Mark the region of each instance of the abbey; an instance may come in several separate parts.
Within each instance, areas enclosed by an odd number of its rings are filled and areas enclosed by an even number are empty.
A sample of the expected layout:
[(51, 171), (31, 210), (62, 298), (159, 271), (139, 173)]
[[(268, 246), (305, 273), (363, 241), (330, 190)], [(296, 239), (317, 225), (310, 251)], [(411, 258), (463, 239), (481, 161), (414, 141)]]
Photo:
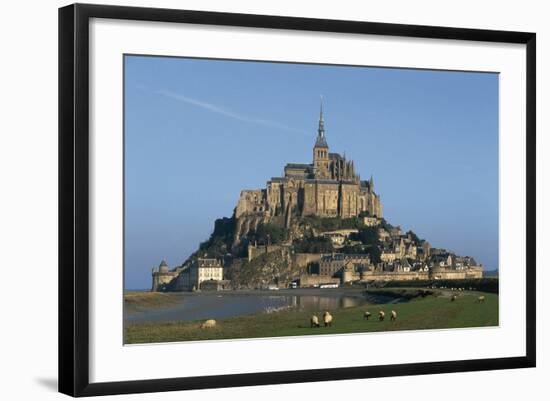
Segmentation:
[(373, 177), (364, 182), (355, 170), (354, 162), (338, 154), (330, 152), (325, 133), (323, 110), (321, 105), (317, 134), (313, 148), (312, 162), (308, 164), (288, 163), (284, 169), (284, 177), (272, 177), (263, 189), (242, 190), (232, 216), (215, 220), (213, 233), (183, 264), (170, 270), (164, 261), (153, 273), (152, 291), (188, 291), (208, 289), (286, 287), (297, 285), (305, 287), (339, 283), (402, 280), (433, 280), (482, 278), (484, 268), (471, 257), (458, 255), (445, 249), (432, 248), (427, 240), (421, 239), (412, 231), (402, 233), (400, 226), (393, 226), (383, 218), (380, 196), (375, 192)]
[(261, 222), (266, 221), (275, 216), (284, 216), (287, 228), (293, 215), (302, 216), (335, 217), (347, 218), (361, 215), (378, 217), (382, 217), (382, 207), (379, 195), (374, 192), (374, 181), (372, 177), (367, 181), (362, 181), (359, 175), (355, 170), (354, 162), (349, 160), (337, 153), (330, 153), (325, 133), (322, 103), (321, 106), (317, 135), (313, 149), (313, 159), (311, 164), (288, 163), (284, 169), (284, 177), (274, 177), (268, 181), (265, 189), (242, 190), (235, 212), (235, 216), (238, 220), (238, 234), (244, 234)]

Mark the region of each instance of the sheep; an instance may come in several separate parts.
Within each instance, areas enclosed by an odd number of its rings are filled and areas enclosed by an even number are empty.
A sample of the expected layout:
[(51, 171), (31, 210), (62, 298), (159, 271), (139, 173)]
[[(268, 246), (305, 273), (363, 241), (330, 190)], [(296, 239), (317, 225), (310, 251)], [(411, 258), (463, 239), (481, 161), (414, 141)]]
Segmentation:
[(482, 303), (485, 302), (485, 296), (481, 295), (483, 296), (479, 296), (477, 300), (478, 303)]
[(310, 326), (311, 328), (316, 327), (316, 328), (320, 327), (319, 320), (317, 316), (316, 315), (312, 315), (310, 321)]
[(212, 319), (209, 319), (200, 324), (200, 329), (205, 329), (214, 328), (216, 325), (216, 321)]
[(379, 321), (383, 321), (385, 317), (385, 315), (384, 311), (380, 310), (382, 311), (379, 311)]
[(325, 311), (323, 315), (324, 326), (327, 327), (327, 326), (331, 327), (332, 326), (332, 322), (333, 318), (331, 314), (327, 311)]
[(451, 297), (451, 302), (452, 302), (456, 301), (457, 297), (458, 296), (454, 295)]
[(390, 319), (391, 321), (395, 321), (397, 318), (397, 313), (394, 309), (393, 311), (392, 309)]
[(369, 319), (371, 315), (372, 314), (368, 311), (365, 311), (364, 314), (364, 319), (370, 320)]

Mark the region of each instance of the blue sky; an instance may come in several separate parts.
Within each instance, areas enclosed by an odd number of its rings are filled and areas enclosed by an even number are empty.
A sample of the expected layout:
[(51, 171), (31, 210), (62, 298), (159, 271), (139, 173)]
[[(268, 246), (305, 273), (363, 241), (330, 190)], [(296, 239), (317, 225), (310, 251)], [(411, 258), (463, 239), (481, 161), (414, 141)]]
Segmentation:
[(125, 56), (125, 289), (150, 288), (150, 270), (164, 258), (171, 267), (182, 263), (211, 232), (215, 218), (231, 215), (242, 189), (262, 188), (270, 177), (281, 176), (286, 162), (310, 162), (317, 128), (320, 95), (323, 95), (326, 135), (331, 152), (342, 153), (354, 160), (356, 169), (365, 180), (374, 175), (376, 190), (381, 196), (385, 217), (390, 223), (411, 229), (434, 246), (447, 248), (460, 254), (473, 256), (488, 269), (498, 268), (498, 74), (437, 71), (155, 57)]

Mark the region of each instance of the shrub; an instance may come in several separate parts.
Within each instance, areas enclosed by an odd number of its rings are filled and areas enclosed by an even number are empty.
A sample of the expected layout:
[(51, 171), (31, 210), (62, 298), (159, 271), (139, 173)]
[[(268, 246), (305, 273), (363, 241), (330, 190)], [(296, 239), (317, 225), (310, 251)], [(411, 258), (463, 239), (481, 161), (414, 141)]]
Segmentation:
[(234, 217), (227, 218), (226, 216), (220, 219), (216, 219), (214, 226), (214, 230), (207, 241), (202, 242), (199, 247), (199, 253), (206, 253), (208, 257), (220, 257), (230, 251), (233, 239), (235, 228), (235, 221)]
[(361, 228), (357, 234), (353, 234), (349, 237), (353, 240), (361, 241), (362, 244), (367, 245), (372, 245), (378, 243), (378, 237), (377, 228), (373, 227), (365, 227)]
[(348, 229), (359, 228), (363, 227), (362, 220), (357, 217), (347, 218), (343, 219), (339, 217), (314, 217), (308, 216), (303, 218), (304, 222), (309, 225), (313, 228), (321, 232), (338, 230), (339, 229)]
[(362, 254), (369, 253), (368, 250), (367, 251), (363, 245), (356, 244), (358, 245), (348, 245), (338, 250), (340, 253), (349, 254)]
[(378, 245), (372, 245), (369, 250), (369, 253), (371, 258), (371, 262), (375, 264), (377, 264), (381, 262), (381, 253), (382, 253)]
[(279, 226), (269, 223), (261, 223), (257, 228), (255, 232), (251, 234), (254, 239), (260, 243), (265, 244), (277, 244), (283, 241), (287, 238), (287, 231)]
[(410, 230), (406, 232), (406, 234), (411, 236), (411, 238), (415, 243), (419, 244), (424, 240), (422, 240), (411, 230)]
[(385, 229), (385, 230), (389, 232), (390, 230), (394, 228), (394, 226), (389, 223), (383, 218), (382, 217), (380, 224), (381, 227)]
[(295, 252), (300, 253), (331, 253), (334, 249), (332, 243), (330, 239), (325, 237), (307, 237), (302, 239), (294, 241), (293, 246)]

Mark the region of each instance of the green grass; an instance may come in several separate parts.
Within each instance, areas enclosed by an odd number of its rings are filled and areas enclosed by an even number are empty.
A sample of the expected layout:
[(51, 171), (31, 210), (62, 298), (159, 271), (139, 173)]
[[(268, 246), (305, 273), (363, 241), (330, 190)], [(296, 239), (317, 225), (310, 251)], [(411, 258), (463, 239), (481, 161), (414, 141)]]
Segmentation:
[(126, 311), (136, 311), (159, 308), (180, 303), (183, 297), (179, 294), (170, 293), (148, 292), (129, 292), (124, 294), (124, 306)]
[[(330, 334), (430, 329), (494, 326), (498, 325), (498, 295), (478, 292), (460, 292), (455, 302), (450, 302), (450, 292), (439, 296), (431, 296), (415, 299), (407, 303), (363, 306), (334, 310), (330, 311), (334, 318), (332, 327), (310, 328), (309, 321), (312, 311), (289, 310), (268, 314), (260, 314), (217, 320), (217, 327), (209, 329), (199, 329), (200, 321), (187, 322), (145, 323), (127, 324), (125, 328), (125, 344), (203, 340), (249, 338)], [(378, 321), (378, 310), (386, 311), (386, 320), (382, 322)], [(398, 313), (398, 319), (393, 322), (388, 319), (392, 309)], [(367, 321), (362, 317), (365, 310), (371, 311), (372, 317)], [(485, 303), (477, 303), (477, 297), (482, 293), (485, 297)], [(320, 319), (323, 311), (316, 311)]]

